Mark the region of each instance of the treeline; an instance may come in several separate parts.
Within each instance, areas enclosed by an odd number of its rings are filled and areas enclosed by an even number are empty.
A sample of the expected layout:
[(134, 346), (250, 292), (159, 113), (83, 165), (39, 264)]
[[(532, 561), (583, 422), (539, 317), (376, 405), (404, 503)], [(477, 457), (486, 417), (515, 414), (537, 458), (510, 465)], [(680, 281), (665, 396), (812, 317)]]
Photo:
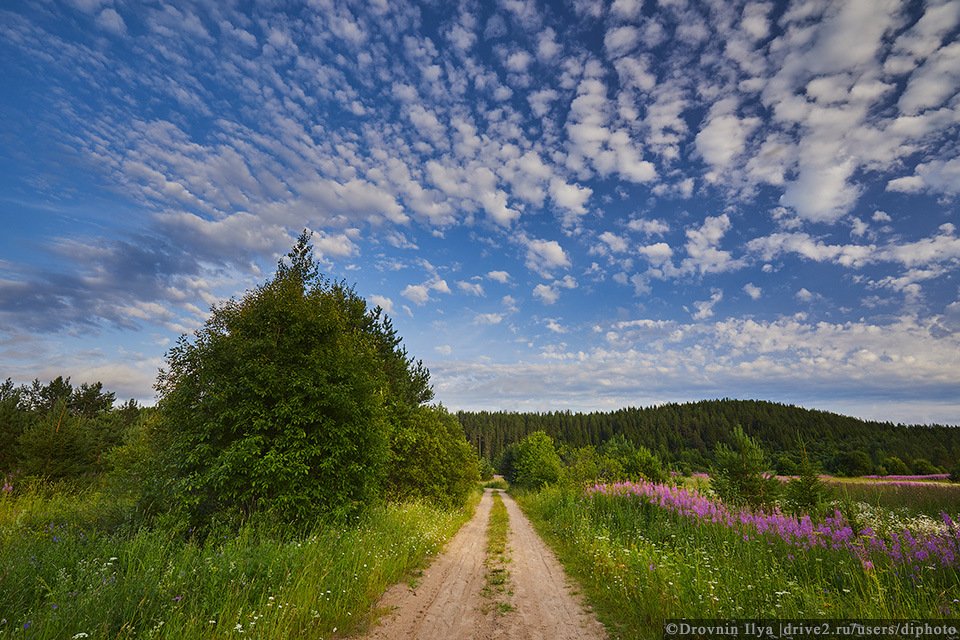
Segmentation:
[(104, 473), (111, 468), (110, 454), (141, 428), (141, 422), (151, 410), (142, 408), (132, 399), (115, 407), (115, 394), (104, 390), (101, 382), (74, 387), (69, 378), (60, 376), (44, 385), (37, 379), (29, 385), (16, 386), (9, 377), (0, 386), (0, 476), (9, 477), (15, 475), (41, 476), (52, 480), (79, 479)]
[(560, 443), (573, 447), (600, 446), (616, 435), (621, 435), (637, 445), (648, 448), (664, 462), (678, 469), (706, 472), (713, 466), (718, 445), (729, 444), (735, 427), (739, 425), (770, 457), (776, 471), (784, 475), (795, 475), (801, 463), (798, 442), (802, 436), (810, 462), (830, 473), (850, 476), (879, 474), (943, 473), (960, 459), (960, 428), (939, 425), (907, 425), (862, 420), (837, 414), (764, 401), (723, 399), (645, 408), (628, 408), (610, 412), (573, 413), (459, 412), (458, 418), (468, 439), (485, 458), (495, 461), (509, 445), (519, 442), (531, 433), (542, 431)]

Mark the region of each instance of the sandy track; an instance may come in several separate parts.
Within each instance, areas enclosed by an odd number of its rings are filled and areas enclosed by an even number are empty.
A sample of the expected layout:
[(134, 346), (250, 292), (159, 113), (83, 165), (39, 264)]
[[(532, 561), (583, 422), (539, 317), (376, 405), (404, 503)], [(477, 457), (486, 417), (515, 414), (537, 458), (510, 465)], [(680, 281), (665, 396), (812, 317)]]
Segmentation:
[(480, 593), (485, 585), (486, 532), (492, 503), (492, 490), (487, 489), (474, 516), (453, 538), (445, 551), (426, 569), (419, 585), (413, 590), (404, 582), (389, 588), (378, 604), (378, 608), (388, 610), (366, 636), (366, 640), (601, 640), (607, 637), (603, 628), (594, 616), (585, 612), (579, 600), (570, 594), (565, 574), (552, 552), (542, 541), (511, 497), (501, 494), (509, 514), (508, 553), (511, 558), (509, 565), (512, 610), (502, 615)]

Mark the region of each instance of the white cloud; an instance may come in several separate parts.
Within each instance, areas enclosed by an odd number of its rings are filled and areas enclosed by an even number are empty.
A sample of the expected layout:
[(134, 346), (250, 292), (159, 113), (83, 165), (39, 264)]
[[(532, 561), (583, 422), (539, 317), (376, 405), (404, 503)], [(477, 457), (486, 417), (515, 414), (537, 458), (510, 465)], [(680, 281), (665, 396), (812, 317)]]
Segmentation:
[(673, 252), (668, 244), (662, 242), (651, 245), (638, 247), (638, 251), (648, 259), (654, 266), (659, 266), (669, 262), (673, 256)]
[(576, 279), (567, 274), (562, 280), (555, 280), (548, 284), (540, 284), (535, 287), (533, 291), (534, 296), (540, 298), (543, 303), (549, 305), (556, 303), (559, 299), (561, 289), (566, 289), (571, 290), (579, 287)]
[(118, 35), (123, 35), (126, 31), (126, 26), (121, 16), (113, 8), (107, 8), (100, 13), (96, 20), (97, 25), (105, 30)]
[(559, 94), (554, 89), (543, 89), (532, 93), (527, 96), (528, 101), (534, 114), (538, 117), (543, 117), (549, 113), (552, 104), (559, 99)]
[(752, 283), (746, 283), (743, 288), (744, 292), (753, 299), (757, 300), (761, 297), (762, 293), (762, 289)]
[(523, 243), (527, 246), (526, 263), (528, 268), (542, 275), (549, 274), (553, 269), (570, 267), (571, 263), (567, 254), (556, 240), (529, 239), (522, 238)]
[(592, 194), (592, 189), (568, 183), (558, 178), (552, 178), (549, 188), (551, 197), (556, 204), (567, 211), (564, 217), (565, 223), (569, 224), (576, 220), (577, 217), (586, 213), (585, 204)]
[(649, 236), (652, 235), (662, 235), (670, 230), (669, 225), (664, 221), (657, 219), (651, 220), (639, 219), (629, 221), (628, 226), (629, 230), (642, 232)]
[(718, 248), (719, 243), (732, 225), (726, 213), (719, 216), (708, 216), (700, 228), (686, 230), (688, 241), (685, 246), (688, 256), (682, 263), (682, 268), (686, 271), (697, 271), (702, 274), (723, 272), (741, 267), (743, 262), (733, 259), (730, 252)]
[(379, 306), (385, 313), (390, 314), (394, 312), (394, 306), (393, 302), (390, 298), (375, 294), (369, 296), (369, 300), (376, 306)]
[(495, 325), (500, 323), (503, 319), (503, 314), (493, 313), (486, 313), (484, 314), (477, 314), (473, 323), (475, 325)]
[(497, 270), (488, 272), (486, 276), (489, 279), (505, 284), (510, 280), (510, 276), (508, 272), (504, 271)]
[(430, 293), (431, 291), (435, 291), (448, 294), (452, 293), (445, 280), (439, 278), (435, 278), (420, 285), (407, 285), (400, 294), (421, 307), (432, 300)]
[(550, 305), (556, 303), (559, 298), (559, 292), (554, 288), (545, 284), (539, 284), (534, 288), (533, 293), (534, 296), (540, 298), (544, 304)]
[(429, 287), (422, 285), (408, 285), (401, 293), (401, 295), (407, 298), (419, 306), (423, 306), (426, 302), (430, 301)]
[(463, 281), (457, 281), (457, 286), (464, 292), (468, 294), (481, 297), (485, 295), (483, 288), (480, 284), (476, 283), (471, 283)]
[(697, 311), (693, 314), (693, 318), (697, 320), (702, 320), (710, 317), (714, 315), (713, 308), (723, 297), (722, 291), (717, 290), (713, 290), (710, 299), (705, 301), (698, 301), (693, 303), (693, 305)]
[(612, 253), (621, 253), (627, 251), (628, 247), (627, 242), (621, 237), (609, 232), (603, 232), (598, 237)]
[(562, 334), (567, 332), (566, 328), (558, 323), (556, 319), (546, 319), (546, 327), (551, 331), (558, 334)]
[(905, 90), (898, 101), (901, 112), (907, 115), (915, 115), (924, 110), (940, 106), (948, 98), (954, 95), (960, 79), (960, 43), (955, 42), (943, 47), (932, 54), (922, 66), (911, 74)]
[(548, 27), (543, 30), (538, 37), (537, 55), (541, 60), (550, 61), (557, 57), (561, 49), (559, 44), (556, 41), (556, 33), (552, 28)]
[(960, 195), (960, 157), (946, 161), (938, 160), (918, 164), (916, 168), (916, 175), (903, 177), (891, 180), (887, 185), (887, 191), (898, 191), (908, 193), (914, 193), (927, 190), (953, 195)]
[(331, 257), (342, 258), (354, 256), (359, 253), (359, 249), (350, 237), (355, 238), (359, 237), (359, 230), (353, 229), (345, 233), (331, 235), (321, 231), (315, 232), (312, 242), (318, 254), (323, 257)]
[(730, 114), (714, 116), (702, 127), (695, 140), (697, 150), (707, 163), (717, 168), (725, 169), (745, 150), (747, 137), (760, 123), (759, 118), (740, 118)]
[(604, 35), (604, 45), (608, 55), (612, 58), (619, 57), (628, 53), (634, 49), (639, 44), (640, 38), (639, 31), (633, 26), (626, 25), (613, 28)]
[(525, 73), (533, 61), (533, 57), (526, 51), (516, 51), (509, 56), (504, 63), (506, 68), (515, 73)]
[(871, 219), (876, 222), (891, 222), (892, 218), (886, 212), (880, 211), (876, 211), (873, 215)]
[(851, 209), (857, 200), (861, 191), (859, 187), (848, 182), (855, 169), (855, 164), (851, 159), (844, 162), (816, 163), (801, 163), (798, 179), (789, 182), (780, 200), (782, 205), (793, 208), (801, 218), (816, 222), (833, 222), (839, 219)]
[(452, 347), (449, 345), (442, 345), (434, 347), (434, 350), (441, 354), (441, 355), (448, 356), (452, 354)]

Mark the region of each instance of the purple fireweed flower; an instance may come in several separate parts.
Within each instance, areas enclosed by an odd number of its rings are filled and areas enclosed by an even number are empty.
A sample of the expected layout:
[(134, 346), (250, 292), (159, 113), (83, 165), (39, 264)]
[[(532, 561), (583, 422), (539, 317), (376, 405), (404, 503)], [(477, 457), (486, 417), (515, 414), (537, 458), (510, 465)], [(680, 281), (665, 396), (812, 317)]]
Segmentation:
[(925, 535), (920, 541), (907, 529), (898, 534), (892, 531), (888, 537), (877, 536), (874, 530), (867, 526), (858, 537), (839, 511), (815, 525), (809, 516), (793, 517), (776, 510), (772, 513), (756, 513), (746, 510), (739, 510), (686, 489), (641, 482), (633, 483), (599, 484), (587, 490), (586, 496), (634, 497), (686, 518), (719, 524), (731, 529), (746, 540), (751, 537), (751, 533), (774, 536), (793, 546), (808, 549), (815, 547), (848, 550), (872, 569), (874, 563), (867, 557), (887, 557), (895, 564), (915, 564), (934, 559), (944, 567), (956, 567), (957, 540), (945, 533)]

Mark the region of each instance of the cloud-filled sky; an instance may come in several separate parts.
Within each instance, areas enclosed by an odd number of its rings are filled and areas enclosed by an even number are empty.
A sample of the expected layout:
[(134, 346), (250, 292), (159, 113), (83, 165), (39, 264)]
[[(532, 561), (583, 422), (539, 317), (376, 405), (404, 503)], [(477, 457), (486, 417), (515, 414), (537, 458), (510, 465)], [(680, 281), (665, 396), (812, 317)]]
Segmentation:
[(201, 326), (212, 304), (264, 282), (302, 229), (309, 228), (326, 274), (355, 284), (358, 293), (387, 310), (410, 352), (430, 367), (438, 400), (453, 409), (592, 410), (719, 397), (760, 398), (891, 421), (960, 424), (960, 0), (805, 0), (778, 2), (711, 0), (258, 1), (14, 0), (0, 8), (0, 373), (19, 382), (68, 375), (150, 403), (157, 371), (174, 339)]

